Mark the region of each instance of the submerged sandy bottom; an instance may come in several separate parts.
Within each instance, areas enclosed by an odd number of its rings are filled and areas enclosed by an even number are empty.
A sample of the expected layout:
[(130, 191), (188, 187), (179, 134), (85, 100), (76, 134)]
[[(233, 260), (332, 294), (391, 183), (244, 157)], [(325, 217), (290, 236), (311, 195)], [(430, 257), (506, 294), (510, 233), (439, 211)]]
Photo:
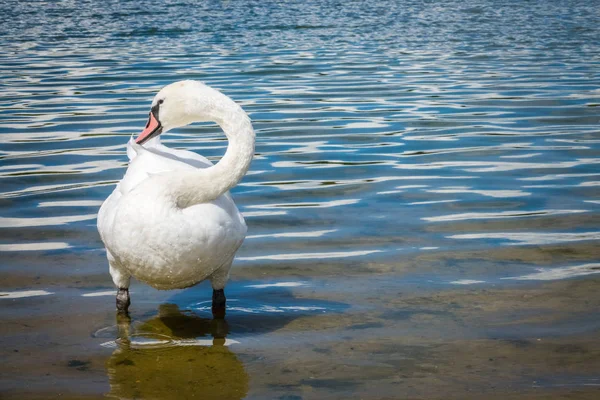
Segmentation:
[[(297, 278), (268, 283), (263, 280), (234, 280), (228, 287), (229, 311), (225, 321), (211, 320), (208, 305), (210, 289), (205, 285), (179, 292), (158, 292), (139, 285), (133, 288), (131, 321), (117, 318), (113, 310), (114, 300), (111, 287), (77, 287), (50, 294), (3, 300), (1, 334), (3, 340), (0, 379), (3, 399), (98, 398), (181, 399), (347, 399), (540, 399), (544, 398), (595, 399), (600, 395), (600, 343), (598, 339), (600, 299), (600, 276), (550, 282), (512, 282), (500, 285), (427, 285), (415, 283), (396, 274), (375, 272), (347, 277)], [(238, 275), (242, 277), (251, 273), (240, 269)]]

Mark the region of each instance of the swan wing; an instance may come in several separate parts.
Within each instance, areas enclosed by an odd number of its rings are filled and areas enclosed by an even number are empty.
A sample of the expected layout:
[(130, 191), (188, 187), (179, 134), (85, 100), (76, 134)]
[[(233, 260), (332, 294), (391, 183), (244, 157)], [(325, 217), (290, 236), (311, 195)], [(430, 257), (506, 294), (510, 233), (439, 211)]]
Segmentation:
[[(163, 145), (160, 140), (160, 136), (153, 138), (146, 143), (142, 149), (147, 150), (157, 155), (168, 158), (175, 159), (190, 165), (196, 168), (206, 168), (212, 166), (213, 163), (201, 155), (188, 150), (178, 149), (173, 149)], [(132, 136), (127, 145), (127, 154), (130, 161), (133, 161), (137, 156), (140, 146), (136, 144)]]
[(155, 152), (165, 157), (174, 158), (180, 161), (190, 165), (196, 168), (207, 168), (213, 166), (213, 163), (203, 156), (194, 152), (188, 150), (180, 149), (174, 149), (163, 145), (160, 141), (160, 136), (154, 138), (155, 142), (146, 147)]
[(118, 186), (118, 190), (124, 195), (154, 174), (184, 170), (190, 170), (209, 167), (213, 165), (210, 161), (203, 157), (189, 151), (183, 150), (170, 149), (162, 144), (158, 140), (154, 140), (146, 146), (137, 145), (132, 138), (127, 145), (127, 152), (130, 162), (125, 175)]
[[(132, 136), (127, 146), (127, 154), (130, 161), (128, 168), (123, 178), (117, 185), (115, 189), (102, 205), (99, 211), (97, 221), (98, 229), (101, 237), (104, 242), (113, 226), (114, 214), (118, 210), (120, 199), (140, 184), (155, 174), (184, 170), (191, 170), (201, 168), (207, 168), (213, 165), (211, 161), (200, 155), (186, 150), (168, 148), (160, 143), (159, 137), (152, 139), (143, 146), (136, 144)], [(223, 194), (225, 202), (223, 206), (229, 214), (241, 217), (228, 191)]]

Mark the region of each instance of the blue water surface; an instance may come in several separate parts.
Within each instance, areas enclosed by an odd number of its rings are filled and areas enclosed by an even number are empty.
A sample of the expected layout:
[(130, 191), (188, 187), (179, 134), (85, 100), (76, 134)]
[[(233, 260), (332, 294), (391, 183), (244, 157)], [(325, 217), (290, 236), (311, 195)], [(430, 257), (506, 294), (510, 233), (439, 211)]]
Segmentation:
[[(0, 4), (0, 168), (0, 292), (11, 305), (3, 314), (17, 325), (18, 315), (38, 315), (37, 328), (22, 336), (5, 335), (7, 346), (17, 349), (24, 336), (43, 347), (36, 334), (59, 335), (41, 321), (53, 314), (71, 319), (65, 304), (79, 303), (78, 315), (102, 308), (93, 328), (112, 324), (113, 296), (80, 297), (113, 289), (95, 223), (97, 210), (127, 168), (125, 144), (145, 126), (151, 100), (160, 87), (181, 79), (199, 79), (232, 97), (249, 113), (257, 134), (256, 155), (246, 178), (231, 191), (249, 226), (248, 237), (237, 256), (232, 273), (234, 296), (250, 305), (231, 314), (264, 312), (265, 303), (243, 292), (248, 285), (281, 284), (302, 300), (274, 297), (270, 306), (291, 318), (295, 306), (309, 317), (330, 310), (333, 314), (377, 308), (357, 301), (386, 286), (391, 297), (408, 286), (430, 290), (544, 283), (579, 277), (592, 280), (600, 270), (600, 5), (598, 1), (331, 1), (24, 1), (6, 0)], [(197, 151), (217, 163), (228, 143), (216, 124), (197, 124), (171, 132), (162, 139), (167, 146)], [(210, 297), (208, 286), (179, 296), (139, 287), (137, 301), (149, 316), (165, 300), (196, 312), (204, 311), (189, 295)], [(317, 386), (336, 398), (351, 395), (336, 386)], [(23, 381), (12, 378), (2, 384), (16, 394)], [(66, 379), (57, 386), (83, 393)], [(18, 358), (23, 371), (30, 367), (30, 361)], [(275, 394), (250, 390), (258, 398)], [(36, 381), (42, 393), (48, 381)], [(70, 340), (85, 343), (75, 332)], [(257, 348), (269, 344), (256, 339)]]

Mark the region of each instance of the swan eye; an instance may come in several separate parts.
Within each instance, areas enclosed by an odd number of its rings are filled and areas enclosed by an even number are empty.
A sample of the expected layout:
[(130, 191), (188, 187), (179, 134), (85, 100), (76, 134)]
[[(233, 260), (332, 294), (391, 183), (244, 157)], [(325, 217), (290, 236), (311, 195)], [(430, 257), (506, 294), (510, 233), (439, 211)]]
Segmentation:
[(160, 99), (158, 102), (159, 105), (164, 103), (164, 99)]

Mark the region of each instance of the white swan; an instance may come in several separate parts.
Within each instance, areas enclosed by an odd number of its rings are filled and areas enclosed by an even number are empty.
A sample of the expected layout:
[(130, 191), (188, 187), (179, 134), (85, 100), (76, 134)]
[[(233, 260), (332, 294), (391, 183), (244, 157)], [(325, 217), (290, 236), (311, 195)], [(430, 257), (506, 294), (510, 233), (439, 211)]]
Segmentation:
[[(98, 230), (106, 248), (110, 273), (117, 288), (117, 310), (126, 312), (130, 303), (128, 290), (131, 276), (158, 289), (171, 289), (188, 287), (206, 279), (210, 279), (213, 289), (213, 313), (224, 313), (225, 303), (224, 289), (234, 256), (246, 236), (246, 225), (228, 191), (238, 183), (247, 171), (254, 153), (255, 134), (248, 116), (233, 100), (216, 90), (196, 81), (181, 81), (166, 86), (155, 96), (146, 128), (135, 141), (130, 140), (126, 150), (131, 161), (124, 177), (100, 208), (98, 216)], [(158, 135), (171, 129), (200, 121), (214, 121), (222, 128), (229, 141), (226, 153), (216, 165), (199, 155), (189, 151), (170, 149), (160, 143)]]

